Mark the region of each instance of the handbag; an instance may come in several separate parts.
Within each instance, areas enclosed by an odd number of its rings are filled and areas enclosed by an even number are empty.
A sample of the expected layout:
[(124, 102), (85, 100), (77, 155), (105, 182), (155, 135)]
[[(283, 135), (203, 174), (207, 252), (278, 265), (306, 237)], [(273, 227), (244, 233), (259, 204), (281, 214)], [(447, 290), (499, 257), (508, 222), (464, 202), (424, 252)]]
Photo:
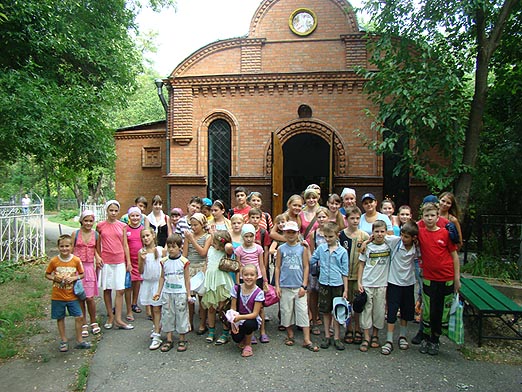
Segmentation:
[(85, 300), (86, 298), (86, 294), (84, 289), (83, 284), (81, 279), (77, 279), (79, 280), (76, 280), (73, 286), (73, 289), (74, 293), (79, 300)]
[(266, 293), (265, 294), (264, 306), (267, 307), (271, 306), (279, 302), (279, 298), (276, 293), (275, 288), (275, 287), (269, 284), (268, 285), (268, 289)]
[(226, 272), (232, 272), (237, 273), (240, 268), (240, 262), (227, 256), (223, 256), (220, 261), (218, 266), (219, 270)]
[(454, 342), (459, 345), (464, 343), (464, 326), (463, 315), (464, 305), (462, 301), (460, 301), (459, 295), (457, 292), (454, 296), (452, 304), (450, 310), (450, 316), (448, 326), (448, 338)]

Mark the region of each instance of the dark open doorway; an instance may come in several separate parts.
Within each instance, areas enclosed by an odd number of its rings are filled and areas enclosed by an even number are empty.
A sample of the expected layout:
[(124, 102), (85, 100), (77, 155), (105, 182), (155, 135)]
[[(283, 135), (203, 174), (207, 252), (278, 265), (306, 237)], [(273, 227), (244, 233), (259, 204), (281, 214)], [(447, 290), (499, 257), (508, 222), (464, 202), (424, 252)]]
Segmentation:
[(286, 203), (289, 197), (293, 194), (300, 194), (309, 184), (313, 183), (318, 184), (321, 188), (323, 196), (328, 194), (330, 175), (330, 146), (324, 139), (317, 135), (306, 133), (302, 133), (292, 137), (283, 144), (283, 188), (284, 190), (283, 209), (286, 209)]

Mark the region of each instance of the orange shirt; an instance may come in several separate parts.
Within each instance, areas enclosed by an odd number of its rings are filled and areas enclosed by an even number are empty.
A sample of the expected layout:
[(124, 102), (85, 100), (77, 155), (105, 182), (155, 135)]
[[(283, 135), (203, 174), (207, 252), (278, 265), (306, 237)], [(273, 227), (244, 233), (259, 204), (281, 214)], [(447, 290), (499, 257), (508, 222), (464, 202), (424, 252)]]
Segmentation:
[[(71, 260), (65, 262), (60, 259), (59, 256), (54, 256), (50, 261), (46, 270), (46, 274), (54, 273), (55, 278), (58, 281), (63, 278), (85, 273), (80, 258), (73, 256)], [(51, 300), (68, 301), (72, 301), (77, 300), (73, 290), (74, 283), (68, 284), (62, 286), (59, 282), (53, 282)]]

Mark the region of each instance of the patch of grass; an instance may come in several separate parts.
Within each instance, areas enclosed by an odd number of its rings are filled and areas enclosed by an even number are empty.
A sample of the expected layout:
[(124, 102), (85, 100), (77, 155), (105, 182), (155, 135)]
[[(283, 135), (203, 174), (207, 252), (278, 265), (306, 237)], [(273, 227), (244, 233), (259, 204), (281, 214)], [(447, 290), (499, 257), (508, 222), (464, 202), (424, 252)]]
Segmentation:
[[(4, 279), (0, 286), (3, 292), (0, 298), (0, 333), (2, 337), (0, 341), (0, 360), (10, 358), (17, 355), (23, 347), (23, 343), (25, 338), (42, 332), (42, 327), (34, 320), (45, 316), (43, 310), (49, 302), (50, 286), (45, 278), (45, 261), (29, 264), (19, 264), (9, 272), (9, 279)], [(4, 272), (9, 269), (1, 268)]]
[(80, 225), (74, 218), (79, 215), (77, 210), (64, 210), (62, 211), (56, 215), (49, 216), (48, 219), (50, 221), (59, 224), (75, 228), (79, 228), (81, 226)]
[(90, 360), (89, 358), (78, 370), (77, 375), (77, 379), (76, 384), (74, 388), (74, 391), (85, 391), (87, 382), (90, 371)]

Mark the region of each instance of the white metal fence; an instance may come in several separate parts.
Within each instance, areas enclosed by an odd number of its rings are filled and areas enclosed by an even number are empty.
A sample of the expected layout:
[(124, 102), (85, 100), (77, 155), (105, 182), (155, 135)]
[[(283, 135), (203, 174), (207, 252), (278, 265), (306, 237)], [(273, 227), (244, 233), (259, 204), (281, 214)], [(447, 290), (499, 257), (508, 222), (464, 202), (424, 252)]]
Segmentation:
[(95, 214), (95, 219), (97, 223), (106, 219), (106, 211), (104, 207), (104, 204), (96, 204), (82, 203), (81, 206), (80, 211), (80, 215), (85, 210), (92, 210)]
[(45, 254), (45, 237), (44, 214), (44, 204), (42, 200), (39, 204), (32, 204), (28, 207), (24, 207), (17, 205), (0, 206), (0, 237), (1, 241), (0, 254), (0, 261), (21, 261), (41, 257)]

